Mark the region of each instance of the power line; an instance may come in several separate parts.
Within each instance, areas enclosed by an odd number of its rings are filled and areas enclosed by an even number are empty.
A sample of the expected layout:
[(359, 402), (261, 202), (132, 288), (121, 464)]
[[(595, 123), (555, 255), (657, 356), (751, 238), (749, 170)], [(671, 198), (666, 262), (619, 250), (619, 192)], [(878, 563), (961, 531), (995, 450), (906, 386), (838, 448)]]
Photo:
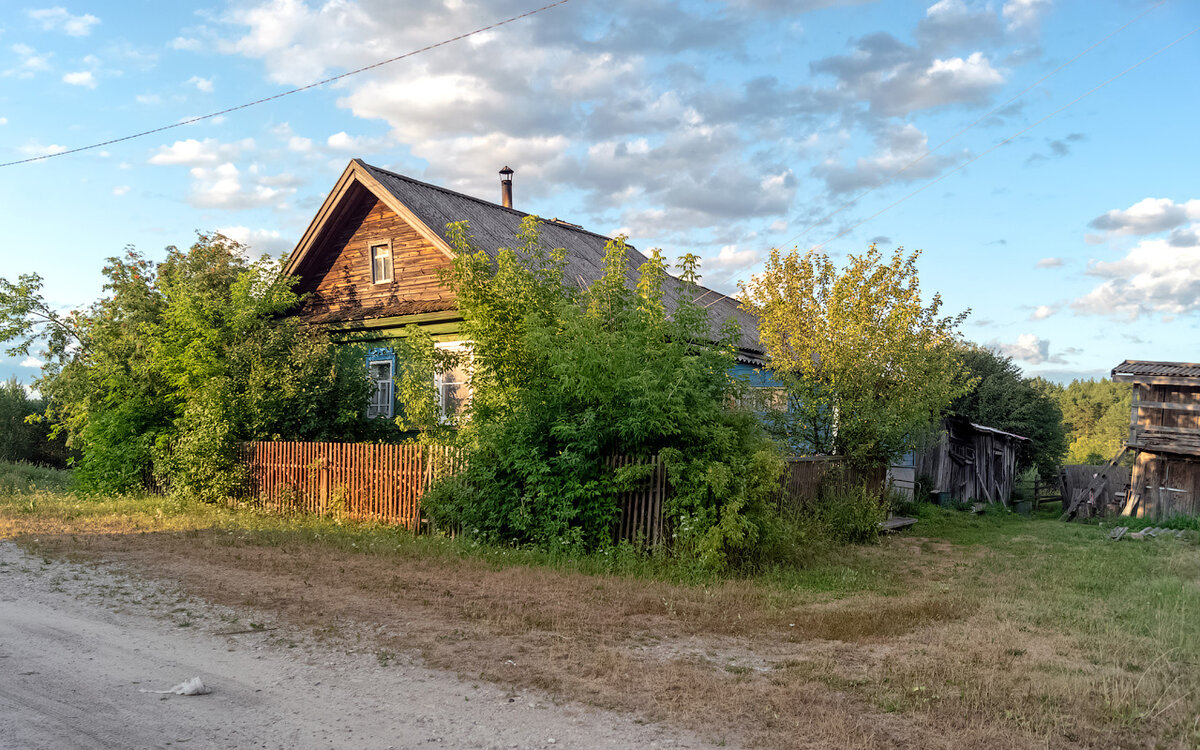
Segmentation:
[(797, 234), (779, 244), (784, 247), (797, 240), (870, 194), (892, 182), (895, 178), (917, 165), (941, 148), (1005, 108), (1064, 69), (1089, 53), (1152, 11), (1165, 4), (1168, 0), (1161, 0), (1062, 64), (1016, 94), (987, 112), (915, 159), (907, 163), (881, 181), (842, 204), (836, 209), (808, 225)]
[(0, 164), (0, 168), (58, 157), (119, 143), (191, 124), (241, 110), (315, 88), (447, 45), (517, 21), (565, 4), (571, 0), (557, 0), (557, 1), (532, 10), (412, 51), (300, 87), (254, 101), (207, 114), (186, 119), (182, 121), (117, 138), (60, 152), (46, 154)]
[(1200, 27), (1197, 27), (1100, 84), (1096, 86), (1026, 127), (919, 188), (906, 195), (820, 244), (812, 246), (809, 250), (817, 250), (842, 237), (889, 210), (929, 188), (999, 148), (1009, 143), (1040, 124), (1120, 78), (1167, 50), (1199, 32)]

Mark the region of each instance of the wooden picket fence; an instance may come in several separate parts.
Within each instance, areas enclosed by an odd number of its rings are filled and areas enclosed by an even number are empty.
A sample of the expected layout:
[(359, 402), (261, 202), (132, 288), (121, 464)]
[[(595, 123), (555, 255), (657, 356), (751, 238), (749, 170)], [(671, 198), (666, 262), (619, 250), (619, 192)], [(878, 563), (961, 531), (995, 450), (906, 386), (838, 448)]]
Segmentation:
[(343, 515), (348, 518), (398, 524), (417, 531), (422, 521), (420, 498), (435, 480), (457, 473), (464, 464), (462, 454), (452, 447), (440, 446), (296, 442), (251, 442), (241, 445), (241, 459), (247, 470), (247, 480), (243, 495), (254, 506), (274, 512), (294, 512)]
[[(467, 461), (459, 450), (443, 446), (293, 442), (250, 442), (241, 445), (241, 460), (248, 474), (241, 498), (260, 509), (280, 513), (336, 514), (349, 518), (399, 524), (415, 531), (424, 528), (420, 498), (435, 480), (462, 471)], [(617, 496), (619, 516), (614, 528), (614, 541), (624, 540), (653, 546), (661, 542), (664, 536), (663, 505), (668, 489), (665, 467), (658, 458), (653, 458), (651, 476), (636, 489)], [(613, 469), (643, 461), (618, 454), (607, 459), (605, 465)]]
[(656, 546), (662, 542), (665, 534), (663, 514), (663, 508), (668, 492), (667, 473), (665, 464), (656, 456), (648, 461), (622, 455), (616, 455), (605, 459), (605, 465), (612, 469), (638, 464), (648, 463), (653, 467), (648, 479), (634, 490), (620, 494), (617, 499), (619, 514), (614, 530), (614, 541), (627, 541), (648, 546)]

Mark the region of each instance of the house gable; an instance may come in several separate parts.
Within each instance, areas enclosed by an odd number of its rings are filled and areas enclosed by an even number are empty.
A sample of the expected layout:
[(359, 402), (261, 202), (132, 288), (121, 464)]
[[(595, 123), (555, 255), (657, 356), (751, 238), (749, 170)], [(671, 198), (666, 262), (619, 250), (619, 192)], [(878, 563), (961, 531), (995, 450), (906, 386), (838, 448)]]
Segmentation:
[[(397, 212), (368, 185), (352, 178), (345, 187), (330, 194), (335, 204), (323, 207), (320, 227), (312, 228), (288, 262), (288, 270), (301, 278), (296, 290), (306, 295), (298, 314), (313, 323), (331, 323), (358, 321), (452, 310), (455, 306), (453, 292), (440, 284), (439, 273), (452, 267), (449, 255), (408, 219)], [(382, 244), (389, 248), (392, 271), (390, 281), (375, 284), (372, 274), (371, 247)]]

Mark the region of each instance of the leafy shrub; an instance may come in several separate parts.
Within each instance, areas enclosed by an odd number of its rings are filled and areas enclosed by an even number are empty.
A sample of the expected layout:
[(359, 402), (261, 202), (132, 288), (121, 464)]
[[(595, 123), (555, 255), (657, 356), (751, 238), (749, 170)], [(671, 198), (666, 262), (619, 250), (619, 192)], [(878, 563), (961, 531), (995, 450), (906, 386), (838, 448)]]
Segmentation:
[(873, 541), (878, 538), (879, 524), (887, 518), (887, 504), (877, 492), (864, 485), (845, 485), (840, 483), (822, 494), (814, 513), (821, 523), (826, 537), (834, 543), (841, 544), (851, 543), (855, 544)]
[[(736, 327), (713, 332), (706, 312), (691, 301), (697, 295), (686, 293), (669, 315), (663, 299), (668, 267), (657, 250), (640, 269), (636, 291), (627, 287), (628, 250), (621, 237), (608, 243), (603, 277), (586, 290), (564, 282), (565, 252), (542, 247), (535, 217), (523, 222), (518, 249), (502, 249), (495, 264), (474, 246), (465, 224), (449, 225), (458, 255), (449, 282), (455, 289), (467, 336), (472, 342), (473, 400), (459, 439), (471, 456), (465, 473), (428, 493), (424, 504), (434, 521), (484, 541), (586, 553), (611, 546), (617, 494), (644, 479), (649, 468), (632, 466), (611, 472), (604, 461), (617, 453), (645, 460), (657, 455), (664, 461), (673, 493), (663, 512), (674, 533), (674, 553), (713, 571), (751, 559), (774, 518), (767, 500), (783, 469), (777, 447), (763, 433), (757, 419), (736, 407), (740, 387), (728, 374), (734, 363)], [(695, 258), (684, 261), (683, 279), (695, 280)]]

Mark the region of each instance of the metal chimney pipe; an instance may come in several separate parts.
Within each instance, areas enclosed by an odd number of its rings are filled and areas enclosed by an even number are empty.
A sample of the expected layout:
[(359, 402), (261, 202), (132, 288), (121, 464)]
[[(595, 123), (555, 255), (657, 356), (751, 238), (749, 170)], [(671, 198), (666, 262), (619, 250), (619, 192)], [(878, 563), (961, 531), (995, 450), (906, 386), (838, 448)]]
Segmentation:
[(509, 208), (513, 208), (512, 191), (512, 176), (515, 172), (510, 167), (506, 166), (498, 173), (501, 175), (501, 190), (502, 206)]

